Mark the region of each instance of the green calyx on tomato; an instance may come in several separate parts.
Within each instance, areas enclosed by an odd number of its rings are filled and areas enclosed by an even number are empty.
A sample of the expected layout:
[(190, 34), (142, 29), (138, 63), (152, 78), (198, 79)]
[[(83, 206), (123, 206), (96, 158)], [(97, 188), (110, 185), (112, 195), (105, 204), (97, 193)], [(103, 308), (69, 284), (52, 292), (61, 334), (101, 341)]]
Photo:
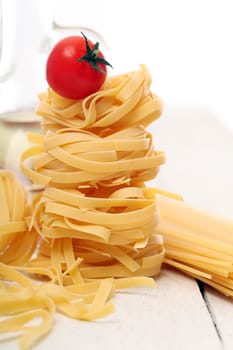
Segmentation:
[(85, 36), (83, 32), (81, 32), (82, 36), (84, 37), (86, 48), (86, 54), (77, 60), (77, 62), (84, 61), (86, 61), (90, 63), (93, 68), (104, 74), (106, 74), (106, 70), (105, 72), (97, 63), (100, 63), (111, 67), (112, 68), (113, 68), (111, 64), (103, 58), (98, 56), (99, 50), (99, 42), (96, 42), (93, 48), (91, 49), (88, 43), (87, 37)]
[(54, 47), (49, 54), (46, 65), (46, 78), (49, 85), (57, 94), (69, 99), (82, 99), (98, 91), (105, 81), (107, 74), (107, 66), (111, 67), (110, 63), (106, 61), (102, 52), (100, 51), (98, 42), (94, 44), (83, 34), (79, 36), (71, 36), (61, 39)]

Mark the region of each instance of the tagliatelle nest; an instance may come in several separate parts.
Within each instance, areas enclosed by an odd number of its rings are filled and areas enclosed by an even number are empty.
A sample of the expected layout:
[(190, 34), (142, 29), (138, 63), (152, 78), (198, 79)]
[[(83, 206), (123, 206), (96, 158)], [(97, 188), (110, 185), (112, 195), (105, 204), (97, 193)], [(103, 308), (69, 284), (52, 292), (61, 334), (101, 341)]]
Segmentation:
[[(145, 130), (145, 126), (161, 114), (161, 101), (149, 91), (150, 77), (144, 66), (142, 70), (108, 79), (103, 89), (81, 101), (75, 102), (59, 97), (50, 90), (46, 94), (42, 94), (38, 112), (43, 118), (46, 131), (44, 135), (31, 135), (30, 140), (36, 144), (22, 154), (22, 170), (27, 177), (37, 184), (44, 186), (44, 191), (33, 200), (30, 213), (26, 213), (21, 210), (22, 231), (18, 241), (29, 254), (21, 261), (13, 260), (11, 266), (0, 263), (0, 273), (2, 277), (0, 310), (3, 315), (12, 314), (0, 323), (1, 332), (22, 330), (23, 334), (20, 339), (21, 348), (26, 349), (50, 331), (55, 309), (73, 318), (89, 320), (108, 315), (115, 309), (110, 300), (115, 290), (143, 285), (154, 286), (154, 280), (149, 277), (159, 273), (165, 254), (162, 239), (155, 231), (158, 221), (158, 213), (154, 193), (145, 192), (143, 182), (156, 176), (160, 165), (164, 163), (164, 154), (153, 149), (152, 136)], [(27, 200), (22, 187), (13, 176), (6, 173), (15, 180), (11, 185), (12, 192), (17, 187), (24, 195), (24, 204)], [(38, 326), (27, 328), (27, 321), (40, 316), (42, 320)], [(22, 204), (22, 196), (15, 201), (16, 212)], [(9, 200), (3, 204), (8, 209), (13, 203)], [(28, 162), (32, 158), (32, 169)], [(11, 241), (7, 247), (11, 250)], [(14, 281), (13, 285), (6, 280)]]

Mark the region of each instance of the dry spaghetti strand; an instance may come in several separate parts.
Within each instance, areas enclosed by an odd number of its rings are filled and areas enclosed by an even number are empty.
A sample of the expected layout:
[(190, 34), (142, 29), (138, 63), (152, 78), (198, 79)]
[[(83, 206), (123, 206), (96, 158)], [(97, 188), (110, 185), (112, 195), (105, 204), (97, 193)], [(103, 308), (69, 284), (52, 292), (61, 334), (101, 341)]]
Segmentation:
[(233, 296), (233, 222), (200, 211), (186, 204), (182, 201), (158, 194), (157, 199), (160, 210), (161, 219), (156, 231), (163, 235), (166, 249), (166, 256), (165, 263), (174, 267), (200, 280), (213, 287), (222, 293), (229, 296)]

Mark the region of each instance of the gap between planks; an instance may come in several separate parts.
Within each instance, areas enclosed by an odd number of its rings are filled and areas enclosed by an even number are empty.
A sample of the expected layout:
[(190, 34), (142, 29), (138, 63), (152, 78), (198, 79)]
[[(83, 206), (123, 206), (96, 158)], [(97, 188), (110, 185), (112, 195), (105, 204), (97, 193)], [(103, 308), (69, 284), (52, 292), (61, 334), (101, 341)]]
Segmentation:
[(217, 322), (215, 314), (212, 307), (205, 289), (205, 285), (203, 282), (196, 280), (197, 284), (204, 302), (206, 306), (208, 312), (214, 327), (217, 335), (219, 339), (223, 349), (224, 349), (224, 347), (223, 338)]

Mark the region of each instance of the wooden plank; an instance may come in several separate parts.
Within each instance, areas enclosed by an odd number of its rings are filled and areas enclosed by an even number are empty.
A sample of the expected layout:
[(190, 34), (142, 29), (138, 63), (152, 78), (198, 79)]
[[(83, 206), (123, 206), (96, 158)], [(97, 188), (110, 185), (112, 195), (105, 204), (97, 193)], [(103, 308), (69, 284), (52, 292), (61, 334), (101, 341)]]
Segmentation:
[(160, 121), (154, 123), (150, 128), (154, 138), (155, 148), (165, 150), (167, 157), (167, 163), (161, 169), (159, 177), (151, 182), (172, 191), (182, 194), (185, 200), (191, 204), (229, 218), (233, 218), (233, 133), (216, 120), (215, 115), (203, 108), (191, 107), (167, 106)]
[[(231, 130), (227, 129), (217, 121), (214, 115), (208, 111), (200, 108), (193, 108), (175, 107), (171, 107), (166, 108), (163, 120), (158, 126), (154, 125), (153, 130), (157, 144), (166, 150), (168, 155), (168, 159), (167, 164), (161, 172), (159, 180), (161, 186), (179, 193), (183, 195), (186, 201), (196, 206), (220, 215), (233, 219), (233, 135)], [(232, 328), (233, 320), (233, 305), (232, 300), (223, 296), (209, 288), (203, 290), (207, 308), (226, 349), (233, 349), (233, 332)]]
[(232, 328), (233, 320), (233, 301), (228, 298), (220, 295), (212, 289), (205, 287), (205, 294), (206, 302), (209, 308), (210, 313), (218, 331), (225, 350), (233, 350), (233, 326)]
[(165, 270), (157, 282), (157, 288), (153, 289), (145, 288), (137, 288), (122, 292), (115, 297), (114, 301), (117, 309), (116, 313), (106, 319), (92, 323), (80, 322), (78, 323), (65, 319), (58, 323), (54, 333), (44, 343), (41, 347), (41, 350), (47, 349), (49, 344), (53, 346), (55, 350), (59, 344), (58, 335), (64, 329), (71, 329), (68, 325), (72, 323), (72, 331), (65, 333), (66, 341), (64, 339), (64, 343), (69, 342), (85, 345), (86, 350), (102, 349), (123, 350), (137, 349), (138, 350), (153, 350), (156, 348), (163, 350), (172, 348), (177, 350), (198, 349), (203, 350), (210, 349), (221, 349), (220, 343), (202, 298), (194, 281), (174, 271)]
[[(35, 348), (38, 350), (44, 350), (51, 349), (62, 350), (66, 348), (72, 349), (76, 349), (94, 350), (98, 349), (105, 350), (109, 349), (114, 350), (155, 350), (153, 349), (166, 350), (170, 349), (177, 350), (205, 350), (207, 349), (218, 350), (222, 349), (221, 345), (210, 317), (207, 309), (196, 284), (193, 280), (184, 276), (178, 272), (165, 269), (157, 282), (157, 288), (136, 288), (123, 291), (114, 297), (114, 303), (116, 307), (116, 312), (107, 318), (91, 322), (82, 322), (69, 319), (57, 314), (53, 331)], [(7, 350), (13, 350), (17, 349), (16, 345), (7, 343), (3, 345), (2, 349)]]

